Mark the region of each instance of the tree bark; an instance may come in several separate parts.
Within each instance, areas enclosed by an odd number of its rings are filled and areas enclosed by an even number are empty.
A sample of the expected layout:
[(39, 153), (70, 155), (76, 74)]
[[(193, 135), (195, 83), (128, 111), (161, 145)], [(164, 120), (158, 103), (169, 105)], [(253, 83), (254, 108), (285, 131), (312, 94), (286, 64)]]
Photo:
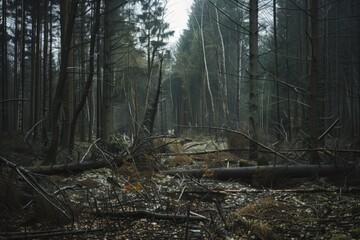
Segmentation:
[(61, 110), (63, 106), (63, 97), (64, 89), (66, 82), (68, 61), (72, 36), (73, 28), (76, 16), (78, 0), (60, 1), (61, 23), (62, 32), (61, 39), (61, 60), (60, 67), (59, 78), (53, 102), (52, 115), (51, 122), (52, 120), (52, 137), (50, 145), (46, 157), (45, 164), (55, 164), (56, 160), (57, 151), (60, 139), (60, 116)]
[(227, 78), (226, 73), (227, 75), (226, 66), (226, 53), (225, 48), (222, 31), (221, 32), (219, 17), (218, 10), (219, 9), (215, 8), (216, 14), (217, 29), (219, 34), (221, 47), (221, 56), (218, 56), (220, 62), (221, 62), (219, 70), (220, 70), (220, 76), (221, 76), (220, 80), (220, 84), (223, 97), (222, 101), (224, 117), (224, 122), (228, 122), (229, 118), (228, 97), (228, 93)]
[[(311, 3), (311, 56), (310, 77), (310, 81), (309, 86), (310, 90), (309, 103), (310, 108), (309, 109), (309, 123), (310, 137), (309, 141), (310, 145), (310, 148), (317, 148), (318, 130), (318, 58), (317, 60), (318, 54), (318, 25), (317, 27), (318, 21), (318, 0), (312, 0)], [(319, 157), (317, 152), (312, 152), (310, 162), (314, 164), (318, 162)]]
[(112, 99), (112, 90), (113, 86), (112, 75), (111, 70), (112, 72), (111, 59), (112, 59), (111, 54), (111, 40), (112, 36), (111, 35), (110, 18), (109, 13), (110, 15), (110, 1), (104, 1), (104, 7), (105, 11), (104, 18), (104, 38), (103, 73), (103, 81), (102, 85), (103, 89), (103, 96), (102, 94), (103, 99), (101, 109), (102, 116), (101, 117), (101, 138), (106, 141), (110, 136), (112, 125), (112, 105), (111, 107)]
[(160, 94), (161, 93), (162, 73), (162, 69), (163, 59), (160, 59), (159, 75), (158, 79), (157, 88), (155, 95), (151, 102), (146, 108), (144, 119), (143, 126), (146, 132), (147, 130), (150, 135), (153, 131), (154, 123), (155, 123), (155, 119), (157, 112)]
[[(2, 69), (1, 76), (2, 77), (1, 86), (2, 100), (6, 100), (8, 97), (8, 87), (7, 70), (8, 66), (7, 61), (7, 6), (7, 2), (8, 1), (4, 0), (2, 2), (2, 37), (1, 41), (2, 45), (2, 62), (1, 71)], [(3, 101), (1, 105), (2, 105), (1, 113), (2, 117), (2, 130), (6, 131), (7, 129), (8, 131), (8, 103), (4, 101)]]
[[(256, 81), (258, 77), (258, 0), (253, 0), (249, 2), (250, 16), (250, 31), (249, 46), (250, 50), (249, 69), (249, 102), (249, 133), (251, 138), (257, 141), (258, 114), (257, 85)], [(254, 160), (258, 159), (258, 147), (256, 143), (250, 140), (249, 145), (250, 150), (249, 153), (249, 158)]]
[(204, 66), (205, 70), (206, 81), (207, 87), (209, 94), (212, 113), (211, 112), (212, 118), (212, 124), (215, 125), (216, 125), (216, 115), (215, 108), (212, 91), (211, 88), (209, 74), (207, 63), (206, 53), (204, 35), (204, 28), (203, 24), (204, 12), (204, 6), (205, 0), (202, 6), (201, 20), (200, 25), (200, 30), (202, 49)]
[[(274, 52), (275, 70), (276, 90), (276, 114), (277, 118), (276, 120), (279, 127), (281, 123), (280, 112), (280, 88), (278, 79), (279, 75), (278, 57), (278, 53), (277, 36), (277, 13), (276, 0), (273, 0), (273, 15), (274, 35)], [(281, 133), (278, 133), (279, 129), (275, 128), (277, 139), (280, 140)]]
[[(48, 109), (47, 98), (48, 91), (51, 86), (49, 85), (48, 72), (49, 65), (48, 58), (48, 43), (49, 27), (48, 29), (49, 17), (48, 6), (49, 0), (45, 0), (44, 5), (44, 26), (43, 57), (43, 83), (42, 104), (42, 115), (44, 118), (47, 114)], [(43, 143), (47, 143), (48, 139), (47, 138), (47, 121), (43, 121), (42, 124), (42, 139)]]

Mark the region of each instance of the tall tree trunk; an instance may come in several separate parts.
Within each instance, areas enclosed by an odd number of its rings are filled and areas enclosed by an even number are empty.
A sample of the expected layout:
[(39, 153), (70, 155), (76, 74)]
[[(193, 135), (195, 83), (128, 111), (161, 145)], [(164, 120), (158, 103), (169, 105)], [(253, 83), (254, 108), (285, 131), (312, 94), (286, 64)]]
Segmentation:
[(101, 136), (103, 140), (107, 140), (109, 137), (113, 126), (112, 119), (112, 90), (113, 86), (112, 75), (112, 67), (111, 62), (112, 64), (111, 58), (112, 60), (111, 51), (111, 35), (110, 18), (109, 13), (110, 15), (110, 10), (109, 1), (104, 1), (105, 14), (104, 15), (104, 44), (103, 67), (103, 101), (101, 121)]
[(200, 32), (202, 45), (203, 59), (205, 72), (207, 88), (209, 93), (210, 99), (211, 108), (212, 112), (210, 113), (212, 116), (212, 123), (215, 127), (216, 125), (216, 115), (215, 108), (212, 91), (211, 89), (210, 82), (209, 73), (207, 63), (206, 53), (204, 35), (204, 28), (203, 24), (204, 6), (205, 0), (202, 6), (201, 20), (200, 25)]
[(73, 149), (75, 140), (75, 131), (77, 120), (85, 104), (86, 100), (90, 97), (92, 82), (93, 82), (94, 68), (94, 63), (95, 45), (98, 32), (100, 23), (100, 6), (101, 0), (96, 0), (95, 13), (95, 22), (92, 30), (90, 42), (89, 63), (89, 74), (86, 83), (84, 91), (82, 95), (79, 103), (75, 110), (73, 118), (71, 122), (70, 134), (69, 145), (71, 149)]
[[(2, 37), (1, 41), (2, 45), (2, 67), (1, 65), (2, 70), (1, 75), (2, 79), (1, 83), (2, 93), (2, 100), (5, 100), (8, 98), (8, 81), (7, 76), (8, 78), (7, 70), (8, 66), (7, 61), (7, 6), (7, 1), (3, 0), (2, 3)], [(7, 129), (8, 131), (8, 103), (5, 101), (3, 101), (1, 105), (2, 105), (2, 110), (1, 108), (2, 116), (2, 130), (6, 131)]]
[(274, 57), (275, 71), (276, 91), (276, 116), (277, 128), (275, 128), (277, 139), (280, 140), (281, 136), (280, 132), (279, 134), (280, 129), (279, 127), (281, 123), (280, 112), (280, 92), (279, 73), (278, 58), (278, 54), (277, 35), (277, 13), (276, 0), (273, 0), (273, 17), (274, 37)]
[[(85, 92), (87, 87), (83, 85), (85, 84), (86, 86), (87, 79), (86, 81), (85, 66), (86, 68), (85, 61), (85, 55), (86, 57), (85, 48), (85, 44), (81, 44), (80, 47), (80, 57), (77, 58), (78, 62), (78, 67), (79, 65), (81, 70), (78, 83), (78, 87), (77, 91), (81, 93)], [(86, 120), (86, 112), (83, 106), (80, 115), (80, 121), (77, 128), (80, 136), (80, 141), (84, 142), (85, 141), (86, 127), (87, 124), (85, 124)], [(80, 37), (79, 39), (80, 43), (85, 40), (85, 18), (81, 18), (80, 22), (80, 26), (79, 33)], [(85, 2), (80, 3), (81, 9), (78, 11), (82, 14), (86, 14), (85, 10), (86, 12)], [(75, 118), (76, 111), (77, 111), (75, 107), (75, 109), (73, 119)], [(72, 136), (71, 129), (70, 132), (70, 141), (71, 141)], [(90, 97), (91, 96), (90, 92), (89, 92), (86, 98)], [(81, 95), (79, 100), (81, 103), (81, 100), (82, 96)], [(73, 145), (69, 141), (69, 146)], [(92, 20), (94, 16), (95, 17), (96, 16), (92, 15)], [(96, 17), (94, 20), (96, 21)], [(94, 47), (95, 49), (95, 45), (94, 43)], [(91, 38), (90, 41), (92, 41)], [(91, 74), (90, 71), (89, 74)], [(72, 126), (69, 127), (72, 128)]]
[[(358, 90), (358, 116), (357, 123), (356, 123), (358, 127), (358, 137), (360, 137), (360, 96), (360, 62), (358, 59), (357, 64), (358, 62), (357, 67)], [(357, 4), (357, 10), (358, 14), (357, 21), (357, 41), (360, 42), (360, 8), (360, 4)], [(360, 56), (360, 48), (358, 45), (358, 56)]]
[(220, 78), (221, 83), (223, 98), (223, 103), (224, 121), (228, 123), (229, 118), (228, 99), (228, 93), (227, 78), (226, 73), (227, 75), (226, 66), (226, 53), (225, 48), (222, 31), (221, 32), (219, 17), (218, 10), (219, 9), (215, 8), (216, 13), (217, 25), (217, 29), (219, 34), (221, 47), (221, 55), (220, 59), (221, 59), (220, 69), (220, 73), (221, 79)]
[[(22, 99), (24, 99), (25, 93), (24, 89), (25, 87), (25, 37), (26, 27), (25, 23), (26, 18), (25, 13), (25, 0), (21, 0), (21, 34), (20, 39), (21, 37), (20, 50), (20, 62), (21, 80), (21, 84), (19, 96)], [(24, 101), (21, 101), (20, 104), (18, 112), (19, 113), (19, 117), (18, 130), (22, 132), (24, 128)]]
[[(310, 137), (309, 141), (310, 145), (310, 148), (317, 148), (318, 126), (318, 58), (317, 60), (318, 54), (318, 0), (312, 0), (311, 3), (311, 53), (310, 80), (309, 87), (310, 91), (309, 102), (309, 123)], [(312, 151), (310, 156), (310, 160), (313, 164), (318, 162), (319, 157), (317, 151)]]
[[(76, 63), (75, 61), (74, 48), (71, 48), (68, 54), (68, 69), (66, 78), (66, 82), (64, 86), (63, 99), (63, 103), (62, 118), (60, 142), (60, 147), (65, 148), (69, 146), (70, 132), (70, 127), (72, 118), (73, 118), (75, 102), (76, 98), (75, 93), (76, 81), (74, 72)], [(72, 38), (71, 45), (75, 45), (75, 40), (76, 39)]]
[[(19, 16), (18, 11), (18, 0), (15, 0), (15, 28), (14, 49), (14, 77), (13, 75), (14, 79), (13, 78), (14, 83), (13, 94), (14, 98), (17, 98), (19, 95), (19, 80), (18, 76), (19, 70), (19, 66), (18, 62), (19, 56), (18, 50), (19, 36), (18, 20)], [(17, 130), (18, 122), (18, 113), (19, 105), (16, 101), (13, 104), (13, 113), (12, 126), (12, 130)]]
[(78, 0), (60, 1), (60, 10), (61, 28), (62, 32), (61, 37), (61, 58), (60, 67), (59, 78), (54, 97), (52, 111), (52, 137), (50, 145), (47, 154), (45, 162), (47, 164), (54, 164), (56, 160), (57, 151), (60, 139), (60, 116), (61, 110), (63, 106), (63, 99), (64, 89), (66, 82), (67, 73), (67, 69), (71, 44), (72, 34), (77, 10)]
[[(285, 4), (286, 11), (285, 9), (286, 20), (285, 39), (285, 43), (286, 67), (286, 81), (289, 85), (290, 83), (290, 76), (289, 57), (289, 26), (288, 5), (288, 1), (286, 1), (286, 6)], [(291, 118), (291, 112), (290, 93), (290, 88), (287, 88), (287, 112), (285, 120), (286, 122), (286, 126), (284, 126), (285, 132), (286, 130), (288, 134), (287, 139), (289, 141), (291, 141), (292, 136), (291, 127), (292, 129)], [(287, 129), (286, 127), (287, 125)]]
[(249, 135), (254, 141), (250, 140), (249, 145), (250, 150), (249, 153), (249, 159), (255, 160), (258, 159), (258, 146), (255, 141), (258, 139), (257, 133), (258, 121), (258, 104), (257, 89), (258, 67), (258, 0), (253, 0), (249, 2), (250, 18), (250, 29), (249, 48), (250, 54), (249, 65), (249, 102)]
[[(47, 69), (48, 67), (48, 82), (49, 86), (48, 93), (48, 112), (51, 113), (52, 111), (53, 90), (53, 70), (52, 66), (53, 62), (53, 46), (52, 48), (53, 40), (53, 33), (52, 35), (53, 30), (53, 26), (52, 21), (53, 17), (52, 10), (52, 1), (49, 1), (50, 4), (49, 9), (50, 13), (49, 18), (49, 34), (50, 32), (49, 41), (49, 49), (48, 64)], [(52, 128), (51, 121), (48, 121), (48, 125), (50, 129)]]
[(238, 10), (240, 13), (239, 20), (239, 24), (237, 24), (237, 52), (236, 50), (237, 58), (237, 71), (238, 77), (237, 75), (236, 94), (236, 116), (238, 124), (239, 126), (241, 117), (240, 114), (240, 110), (241, 90), (241, 86), (243, 75), (242, 59), (243, 57), (243, 42), (242, 44), (243, 39), (242, 35), (240, 31), (240, 27), (243, 21), (243, 13), (242, 11), (239, 7)]
[(96, 46), (98, 55), (97, 53), (96, 63), (97, 61), (96, 80), (97, 85), (96, 88), (96, 134), (96, 138), (101, 138), (102, 132), (102, 117), (103, 109), (102, 111), (103, 105), (103, 87), (101, 79), (101, 66), (100, 68), (101, 62), (101, 56), (102, 51), (100, 51), (101, 47), (100, 46), (100, 38), (97, 38), (97, 42)]
[[(44, 32), (43, 63), (43, 83), (42, 104), (42, 115), (45, 119), (48, 110), (47, 97), (48, 90), (51, 86), (49, 85), (48, 72), (48, 63), (49, 65), (48, 58), (48, 40), (49, 30), (48, 26), (49, 20), (49, 15), (48, 8), (49, 0), (45, 0), (44, 5)], [(46, 145), (48, 141), (47, 136), (47, 121), (43, 121), (42, 124), (42, 142)]]
[[(50, 0), (49, 11), (49, 34), (50, 32), (49, 39), (49, 48), (48, 67), (48, 73), (49, 87), (48, 106), (48, 112), (51, 113), (52, 111), (52, 105), (51, 105), (53, 98), (53, 69), (52, 65), (53, 55), (53, 45), (52, 47), (53, 41), (53, 33), (52, 35), (53, 30), (53, 26), (52, 19), (53, 19), (52, 14), (52, 3)], [(48, 121), (48, 126), (50, 130), (52, 128), (51, 123), (51, 121)]]
[[(37, 126), (36, 125), (39, 120), (39, 113), (40, 103), (39, 105), (40, 97), (40, 30), (41, 26), (40, 13), (40, 2), (36, 0), (35, 5), (35, 10), (33, 13), (32, 22), (33, 20), (32, 29), (32, 61), (31, 94), (31, 122), (32, 126)], [(33, 138), (37, 137), (38, 132), (38, 128), (35, 127), (33, 131)]]

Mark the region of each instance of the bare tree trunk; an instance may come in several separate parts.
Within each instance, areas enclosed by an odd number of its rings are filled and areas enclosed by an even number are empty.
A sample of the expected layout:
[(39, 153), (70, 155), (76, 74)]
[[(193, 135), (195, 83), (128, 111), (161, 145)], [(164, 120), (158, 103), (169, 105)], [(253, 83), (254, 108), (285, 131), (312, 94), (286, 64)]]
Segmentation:
[(68, 62), (72, 36), (73, 29), (76, 16), (78, 0), (71, 0), (65, 1), (60, 1), (61, 27), (62, 31), (61, 40), (61, 60), (60, 67), (59, 78), (53, 102), (52, 115), (52, 137), (50, 145), (46, 157), (45, 164), (55, 164), (57, 152), (58, 147), (60, 139), (60, 116), (61, 110), (63, 106), (63, 98), (64, 88), (66, 83)]
[[(49, 41), (49, 48), (48, 67), (48, 80), (49, 84), (48, 99), (48, 112), (51, 113), (52, 111), (53, 89), (53, 67), (52, 69), (53, 52), (52, 54), (53, 48), (52, 46), (53, 42), (53, 36), (52, 31), (53, 33), (53, 29), (52, 18), (53, 20), (52, 13), (52, 3), (53, 2), (49, 1), (50, 4), (49, 9), (50, 7), (49, 24), (49, 34), (50, 32)], [(52, 128), (51, 121), (48, 121), (49, 126), (50, 130)]]
[[(43, 83), (42, 104), (42, 115), (44, 118), (47, 114), (48, 109), (47, 108), (47, 96), (48, 90), (51, 86), (49, 85), (48, 72), (48, 42), (48, 36), (49, 30), (48, 25), (49, 21), (48, 6), (49, 0), (45, 0), (44, 5), (44, 35), (43, 64)], [(47, 128), (46, 121), (42, 121), (42, 139), (43, 143), (47, 143), (48, 139), (47, 138)]]
[[(31, 98), (31, 123), (34, 127), (39, 120), (40, 96), (40, 30), (41, 26), (40, 13), (40, 2), (36, 1), (32, 19), (33, 22), (32, 27), (32, 65)], [(38, 128), (35, 127), (33, 131), (33, 137), (35, 138), (38, 133)]]
[(86, 101), (86, 99), (90, 97), (92, 82), (93, 82), (94, 68), (94, 61), (95, 45), (100, 23), (100, 6), (101, 0), (96, 0), (95, 13), (95, 21), (91, 35), (90, 45), (89, 60), (89, 74), (87, 79), (85, 88), (78, 105), (75, 110), (73, 118), (71, 122), (70, 134), (69, 145), (70, 148), (73, 149), (75, 140), (75, 131), (77, 120)]
[(216, 125), (216, 116), (215, 108), (212, 91), (211, 89), (209, 75), (207, 64), (206, 52), (205, 47), (204, 33), (203, 22), (203, 18), (204, 6), (205, 0), (202, 6), (201, 20), (200, 27), (200, 32), (202, 44), (203, 58), (205, 71), (206, 77), (207, 88), (209, 93), (212, 113), (212, 124), (215, 125)]
[[(276, 114), (277, 118), (276, 121), (278, 126), (277, 127), (281, 124), (280, 111), (280, 88), (278, 79), (279, 75), (278, 56), (277, 34), (277, 13), (276, 0), (273, 0), (273, 17), (274, 37), (274, 52), (275, 70), (276, 90)], [(277, 139), (280, 140), (280, 138), (281, 134), (278, 132), (280, 128), (275, 128)]]
[(97, 111), (96, 112), (96, 138), (101, 138), (102, 128), (102, 114), (103, 110), (102, 109), (103, 107), (102, 88), (101, 73), (101, 66), (100, 68), (101, 63), (100, 38), (98, 38), (97, 41), (97, 45), (96, 47), (98, 52), (96, 61), (97, 63), (96, 79), (97, 85), (96, 90), (96, 107)]
[(109, 138), (113, 124), (112, 123), (112, 88), (113, 88), (111, 60), (112, 59), (111, 54), (111, 35), (110, 18), (109, 13), (110, 15), (110, 10), (109, 1), (104, 1), (105, 14), (104, 17), (104, 39), (103, 72), (103, 105), (101, 108), (102, 112), (101, 121), (101, 136), (103, 140), (107, 140)]
[[(358, 127), (358, 133), (357, 131), (359, 138), (360, 136), (360, 97), (358, 97), (358, 116), (357, 123), (356, 123)], [(360, 96), (360, 61), (358, 60), (357, 70), (358, 88), (358, 96)], [(358, 40), (356, 41), (360, 42), (360, 14), (358, 14), (357, 21), (357, 34), (358, 32), (357, 38)], [(357, 12), (360, 13), (360, 4), (358, 4), (357, 7)], [(358, 56), (360, 56), (360, 48), (358, 45)]]
[[(67, 148), (69, 145), (70, 128), (71, 122), (72, 117), (73, 119), (74, 107), (76, 98), (75, 93), (75, 76), (74, 72), (76, 63), (75, 62), (74, 48), (71, 48), (69, 52), (68, 59), (68, 67), (66, 81), (64, 88), (63, 97), (62, 122), (61, 127), (60, 146), (63, 148)], [(75, 44), (74, 38), (71, 39), (71, 45)]]
[[(286, 8), (285, 12), (286, 18), (285, 43), (286, 67), (286, 81), (289, 85), (290, 83), (290, 77), (289, 58), (289, 26), (288, 7), (288, 1), (286, 1), (286, 3), (285, 8)], [(291, 113), (290, 94), (290, 88), (287, 88), (287, 115), (285, 120), (287, 124), (283, 127), (286, 129), (284, 130), (288, 132), (287, 140), (290, 141), (291, 141), (292, 135), (291, 125), (292, 127), (291, 120)], [(287, 125), (287, 129), (286, 127)]]
[(223, 106), (224, 118), (225, 122), (228, 122), (229, 118), (228, 99), (228, 93), (227, 78), (226, 73), (227, 75), (226, 66), (226, 55), (224, 42), (223, 37), (220, 26), (219, 19), (218, 9), (216, 8), (215, 7), (217, 23), (217, 27), (220, 39), (222, 55), (221, 56), (220, 74), (221, 78), (220, 81), (222, 81), (220, 85), (221, 85), (223, 94)]
[[(312, 0), (311, 3), (311, 51), (312, 55), (311, 55), (310, 78), (310, 85), (309, 83), (310, 88), (309, 105), (310, 106), (309, 111), (309, 122), (310, 138), (309, 140), (310, 144), (310, 148), (317, 148), (318, 128), (318, 58), (317, 60), (318, 54), (318, 25), (317, 27), (318, 21), (318, 0)], [(310, 160), (313, 164), (318, 162), (319, 157), (317, 151), (311, 152)]]
[[(3, 0), (2, 3), (2, 40), (1, 38), (2, 46), (2, 70), (1, 74), (2, 80), (1, 84), (2, 100), (4, 100), (8, 99), (8, 87), (7, 70), (8, 66), (7, 61), (7, 12), (7, 4), (6, 0)], [(2, 103), (2, 110), (1, 108), (2, 116), (2, 130), (8, 130), (8, 102), (4, 101)]]
[[(86, 55), (85, 50), (86, 46), (85, 44), (81, 44), (80, 49), (80, 56), (78, 59), (79, 62), (78, 65), (81, 69), (78, 84), (78, 90), (80, 94), (80, 97), (79, 102), (81, 102), (82, 95), (83, 91), (86, 91), (86, 86), (83, 86), (86, 81), (85, 66), (85, 57)], [(79, 126), (77, 128), (79, 133), (80, 139), (80, 141), (84, 142), (86, 137), (85, 138), (86, 132), (86, 112), (84, 108), (82, 108), (80, 115), (80, 120), (78, 124), (75, 125)], [(80, 27), (79, 31), (80, 39), (79, 37), (80, 43), (86, 37), (85, 34), (86, 29), (85, 22), (85, 18), (81, 18), (80, 23)], [(82, 14), (86, 14), (86, 11), (85, 2), (81, 2), (79, 12)], [(74, 120), (77, 109), (75, 107), (74, 114), (72, 121)], [(72, 129), (71, 131), (72, 126), (70, 126), (70, 141), (72, 137), (71, 134)], [(69, 142), (70, 147), (72, 145), (71, 142)], [(93, 18), (94, 16), (91, 17), (96, 21), (96, 18)], [(91, 96), (90, 92), (87, 97)], [(89, 74), (91, 74), (90, 71)]]
[[(18, 76), (19, 70), (19, 66), (18, 62), (19, 56), (18, 50), (19, 36), (18, 20), (19, 16), (18, 11), (18, 0), (15, 0), (15, 21), (14, 19), (15, 24), (15, 28), (14, 47), (14, 73), (13, 77), (14, 77), (13, 81), (14, 83), (13, 94), (14, 98), (18, 97), (19, 93), (19, 80)], [(19, 105), (16, 101), (13, 104), (13, 113), (12, 126), (12, 130), (17, 130), (18, 122), (18, 111)]]
[(240, 25), (242, 24), (243, 20), (243, 14), (242, 10), (238, 7), (238, 11), (240, 11), (239, 24), (237, 24), (237, 72), (238, 76), (237, 77), (236, 96), (236, 115), (238, 123), (239, 125), (240, 123), (240, 109), (241, 91), (241, 86), (243, 75), (242, 77), (243, 73), (242, 67), (243, 43), (242, 44), (243, 39), (242, 35), (240, 32)]
[[(26, 16), (25, 15), (25, 0), (22, 0), (21, 5), (21, 34), (20, 39), (21, 37), (20, 50), (20, 62), (21, 80), (21, 84), (19, 96), (22, 99), (24, 99), (25, 93), (24, 94), (25, 80), (25, 34), (26, 30), (25, 21)], [(24, 101), (21, 101), (18, 111), (19, 115), (19, 122), (17, 128), (19, 131), (23, 131), (24, 127)]]
[(151, 134), (153, 132), (154, 122), (155, 124), (155, 119), (157, 112), (160, 94), (161, 93), (162, 75), (162, 69), (163, 59), (160, 59), (159, 75), (158, 80), (156, 91), (154, 98), (153, 98), (151, 103), (146, 107), (145, 115), (144, 116), (143, 126), (147, 132)]
[[(254, 0), (249, 2), (250, 18), (250, 31), (249, 46), (250, 50), (249, 69), (249, 104), (249, 134), (251, 138), (257, 141), (258, 137), (257, 133), (258, 121), (258, 104), (257, 89), (258, 67), (258, 0)], [(250, 150), (249, 153), (249, 159), (258, 159), (258, 147), (255, 142), (250, 140), (249, 145)]]

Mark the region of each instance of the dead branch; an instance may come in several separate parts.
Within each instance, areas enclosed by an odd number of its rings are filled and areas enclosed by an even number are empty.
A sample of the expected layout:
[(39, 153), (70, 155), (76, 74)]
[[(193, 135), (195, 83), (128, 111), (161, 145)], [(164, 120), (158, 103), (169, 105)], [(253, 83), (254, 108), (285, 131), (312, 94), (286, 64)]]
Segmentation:
[(99, 138), (95, 140), (88, 148), (86, 152), (83, 156), (80, 161), (81, 164), (85, 158), (90, 151), (93, 145), (97, 145), (95, 144), (102, 138)]
[(92, 229), (72, 230), (64, 229), (44, 230), (39, 231), (23, 232), (0, 232), (0, 238), (11, 239), (29, 239), (46, 238), (58, 236), (75, 235), (92, 233), (105, 231), (104, 230), (103, 228), (98, 228), (100, 229)]
[(94, 169), (106, 167), (110, 165), (111, 162), (111, 166), (116, 165), (123, 164), (123, 160), (122, 162), (123, 157), (116, 157), (118, 158), (111, 160), (113, 161), (105, 160), (98, 161), (84, 162), (72, 162), (67, 164), (63, 164), (50, 166), (37, 166), (27, 167), (26, 169), (31, 172), (34, 173), (42, 174), (47, 175), (64, 174), (69, 173), (77, 173), (85, 171), (90, 169)]
[(30, 99), (7, 99), (5, 100), (1, 100), (0, 103), (4, 103), (18, 101), (30, 101)]
[(164, 220), (171, 220), (175, 222), (196, 221), (198, 221), (209, 220), (209, 219), (202, 215), (198, 214), (194, 214), (194, 216), (189, 216), (175, 213), (171, 214), (158, 213), (145, 210), (136, 210), (136, 211), (114, 212), (98, 212), (94, 213), (94, 214), (102, 216), (106, 216), (118, 218), (137, 218), (135, 219), (144, 218), (152, 218)]
[(336, 126), (337, 123), (339, 122), (340, 118), (338, 118), (334, 121), (335, 122), (331, 124), (329, 128), (324, 131), (323, 134), (322, 134), (318, 137), (317, 141), (319, 141), (326, 136), (327, 133)]

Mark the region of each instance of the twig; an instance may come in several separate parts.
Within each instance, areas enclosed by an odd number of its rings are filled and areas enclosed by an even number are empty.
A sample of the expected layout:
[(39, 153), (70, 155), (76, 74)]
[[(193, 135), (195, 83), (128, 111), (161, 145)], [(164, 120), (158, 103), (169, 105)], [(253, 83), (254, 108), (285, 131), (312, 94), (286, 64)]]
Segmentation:
[(212, 220), (208, 218), (203, 215), (200, 214), (192, 211), (189, 211), (189, 212), (191, 215), (199, 217), (204, 219), (205, 220), (211, 221)]
[(1, 100), (0, 103), (4, 103), (16, 101), (30, 101), (30, 99), (7, 99), (5, 100)]
[(88, 148), (86, 152), (83, 156), (80, 161), (81, 164), (85, 158), (90, 151), (90, 150), (94, 144), (95, 144), (102, 138), (99, 138), (95, 140)]
[(337, 123), (339, 122), (340, 118), (338, 118), (334, 121), (335, 122), (331, 124), (328, 129), (327, 129), (322, 133), (324, 134), (322, 134), (318, 137), (317, 141), (319, 141), (326, 136), (326, 135), (330, 130), (334, 128)]
[(98, 229), (89, 229), (75, 230), (69, 231), (68, 229), (64, 229), (44, 230), (39, 231), (23, 232), (0, 232), (0, 237), (4, 237), (7, 239), (27, 239), (42, 238), (46, 238), (54, 236), (74, 235), (91, 233), (104, 231), (104, 229), (100, 228)]

